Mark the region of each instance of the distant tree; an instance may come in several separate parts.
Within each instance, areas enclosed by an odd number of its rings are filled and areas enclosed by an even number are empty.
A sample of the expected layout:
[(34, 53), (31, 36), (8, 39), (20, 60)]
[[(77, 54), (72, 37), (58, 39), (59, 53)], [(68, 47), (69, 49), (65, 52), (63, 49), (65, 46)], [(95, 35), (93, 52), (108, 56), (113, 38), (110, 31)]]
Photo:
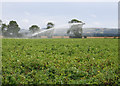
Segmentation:
[(72, 20), (67, 23), (83, 23), (83, 22), (76, 19), (72, 19)]
[(8, 34), (8, 30), (7, 32), (8, 26), (6, 24), (2, 24), (1, 28), (2, 34), (3, 36), (7, 36)]
[[(67, 30), (67, 34), (71, 34), (70, 37), (77, 38), (82, 38), (82, 27), (79, 26), (79, 24), (77, 25), (71, 25), (71, 27)], [(82, 25), (86, 24), (84, 23), (83, 22), (76, 19), (73, 19), (67, 23), (81, 23), (81, 25)]]
[(1, 30), (2, 24), (2, 20), (0, 20), (0, 36), (1, 34)]
[(2, 20), (0, 20), (0, 27), (2, 24)]
[(38, 25), (33, 25), (28, 29), (33, 33), (34, 33), (40, 30), (40, 27), (36, 26)]
[(47, 25), (47, 29), (53, 28), (54, 26), (55, 25), (51, 22), (48, 22)]
[(8, 25), (8, 27), (7, 32), (8, 32), (10, 37), (16, 37), (17, 36), (19, 31), (20, 31), (20, 29), (16, 21), (10, 21)]

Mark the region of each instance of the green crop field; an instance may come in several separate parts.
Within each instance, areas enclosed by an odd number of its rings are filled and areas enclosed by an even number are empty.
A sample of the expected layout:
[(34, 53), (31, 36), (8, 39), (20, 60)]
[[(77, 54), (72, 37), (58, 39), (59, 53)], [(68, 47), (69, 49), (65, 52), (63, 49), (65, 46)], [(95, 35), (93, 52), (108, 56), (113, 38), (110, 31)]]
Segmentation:
[(3, 39), (2, 42), (2, 76), (3, 74), (2, 83), (3, 85), (10, 84), (18, 85), (19, 84), (116, 84), (120, 83), (120, 81), (118, 73), (118, 39)]

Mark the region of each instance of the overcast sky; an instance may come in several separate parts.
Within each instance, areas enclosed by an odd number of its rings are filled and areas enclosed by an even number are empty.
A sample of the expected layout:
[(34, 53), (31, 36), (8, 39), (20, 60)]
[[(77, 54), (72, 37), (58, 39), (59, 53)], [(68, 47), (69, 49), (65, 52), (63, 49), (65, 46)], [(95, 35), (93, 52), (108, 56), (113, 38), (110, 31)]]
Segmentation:
[(68, 23), (68, 21), (74, 18), (76, 18), (86, 23), (84, 26), (85, 27), (101, 27), (110, 28), (114, 28), (118, 26), (117, 24), (118, 16), (118, 3), (116, 2), (6, 2), (2, 3), (2, 18), (3, 22), (8, 24), (9, 21), (12, 20), (18, 21), (17, 22), (22, 29), (28, 29), (31, 25), (35, 24), (43, 28), (45, 27), (47, 22), (50, 21), (54, 22), (55, 23), (55, 27), (66, 27), (66, 26)]

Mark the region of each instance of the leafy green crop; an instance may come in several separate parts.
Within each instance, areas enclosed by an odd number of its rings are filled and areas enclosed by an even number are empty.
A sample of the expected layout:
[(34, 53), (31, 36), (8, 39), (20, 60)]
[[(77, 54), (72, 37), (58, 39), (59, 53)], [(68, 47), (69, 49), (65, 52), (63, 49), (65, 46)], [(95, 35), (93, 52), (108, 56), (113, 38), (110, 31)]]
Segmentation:
[(118, 39), (3, 39), (2, 42), (2, 64), (3, 78), (2, 83), (3, 85), (10, 84), (15, 84), (13, 85), (22, 84), (118, 84), (120, 83), (120, 79), (118, 73)]

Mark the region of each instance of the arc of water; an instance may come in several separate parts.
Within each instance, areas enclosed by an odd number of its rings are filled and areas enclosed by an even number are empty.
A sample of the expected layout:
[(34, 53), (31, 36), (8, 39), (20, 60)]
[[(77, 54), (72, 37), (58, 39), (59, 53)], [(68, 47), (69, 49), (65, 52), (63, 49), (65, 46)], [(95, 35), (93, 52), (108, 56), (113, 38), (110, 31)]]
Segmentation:
[[(65, 26), (68, 26), (68, 24), (60, 25), (59, 27), (48, 29), (42, 31), (37, 32), (31, 35), (31, 37), (34, 37), (34, 36), (42, 36), (43, 35), (43, 36), (48, 36), (48, 37), (51, 37), (54, 34), (54, 31), (55, 29), (58, 29)], [(78, 29), (78, 27), (77, 28), (70, 28), (68, 27), (68, 29), (70, 29), (70, 31), (74, 32), (73, 30), (79, 31), (77, 30)], [(81, 29), (82, 28), (82, 24), (79, 24), (79, 25), (78, 24), (75, 24), (75, 25), (81, 26), (79, 28)], [(81, 31), (82, 34), (82, 31)], [(80, 28), (81, 27), (81, 28)]]
[(33, 37), (40, 34), (48, 32), (48, 31), (53, 32), (54, 32), (54, 28), (50, 28), (52, 29), (42, 30), (44, 31), (37, 32), (31, 35), (31, 37)]
[(58, 29), (62, 27), (68, 26), (68, 24), (63, 24), (65, 25), (61, 25), (54, 28), (48, 29), (41, 31), (35, 33), (30, 36), (32, 37), (36, 36), (40, 34), (45, 34), (46, 36), (46, 33), (50, 33), (47, 35), (53, 35), (54, 33), (54, 29)]

